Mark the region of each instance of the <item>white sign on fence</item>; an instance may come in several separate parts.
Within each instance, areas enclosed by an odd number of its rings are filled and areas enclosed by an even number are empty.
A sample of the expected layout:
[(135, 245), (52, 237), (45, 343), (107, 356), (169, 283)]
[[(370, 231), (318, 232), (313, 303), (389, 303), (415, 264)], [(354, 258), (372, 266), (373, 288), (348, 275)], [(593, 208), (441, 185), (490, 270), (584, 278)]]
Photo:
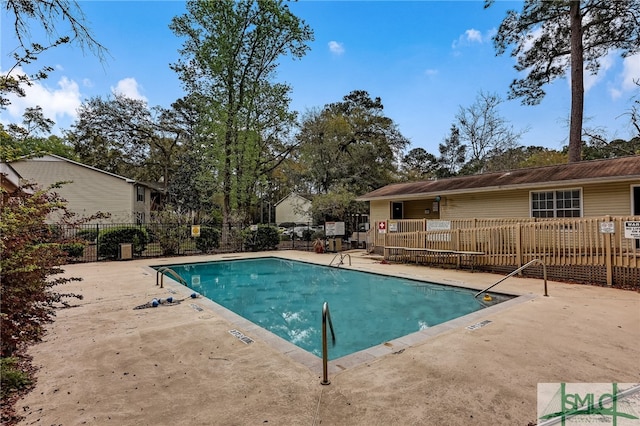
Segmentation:
[(443, 220), (428, 220), (427, 223), (427, 231), (449, 230), (451, 229), (451, 221)]
[(602, 222), (598, 225), (600, 225), (600, 232), (604, 234), (611, 234), (615, 233), (615, 222)]
[[(427, 220), (427, 231), (451, 231), (451, 221), (443, 220)], [(451, 236), (449, 232), (443, 232), (436, 234), (427, 234), (427, 241), (451, 241)]]
[(325, 231), (327, 236), (341, 236), (345, 235), (345, 223), (343, 222), (326, 222), (325, 225)]
[(640, 221), (626, 221), (624, 222), (625, 234), (625, 238), (632, 239), (640, 239)]

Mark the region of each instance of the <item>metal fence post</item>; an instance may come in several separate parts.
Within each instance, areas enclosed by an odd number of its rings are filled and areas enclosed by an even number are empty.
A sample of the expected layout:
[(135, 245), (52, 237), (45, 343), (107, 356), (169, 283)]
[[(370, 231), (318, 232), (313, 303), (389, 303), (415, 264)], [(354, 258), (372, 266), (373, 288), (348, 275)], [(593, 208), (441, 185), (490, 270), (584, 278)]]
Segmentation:
[(100, 226), (97, 222), (96, 227), (96, 257), (95, 262), (99, 261), (99, 254), (100, 236)]

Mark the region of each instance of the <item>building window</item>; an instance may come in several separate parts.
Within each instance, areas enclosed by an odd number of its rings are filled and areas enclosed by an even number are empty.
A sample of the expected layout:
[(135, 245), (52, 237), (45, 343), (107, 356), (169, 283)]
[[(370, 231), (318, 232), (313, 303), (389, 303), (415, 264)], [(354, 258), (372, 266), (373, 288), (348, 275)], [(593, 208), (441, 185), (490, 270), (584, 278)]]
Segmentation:
[(142, 186), (137, 186), (137, 201), (140, 202), (144, 202), (145, 200), (145, 188)]
[(392, 210), (391, 219), (403, 219), (403, 203), (401, 202), (392, 202), (391, 207)]
[(582, 217), (581, 204), (581, 190), (576, 189), (564, 190), (536, 192), (531, 192), (531, 216), (538, 218), (557, 218)]
[(145, 213), (143, 212), (136, 212), (136, 223), (137, 225), (141, 225), (145, 223)]

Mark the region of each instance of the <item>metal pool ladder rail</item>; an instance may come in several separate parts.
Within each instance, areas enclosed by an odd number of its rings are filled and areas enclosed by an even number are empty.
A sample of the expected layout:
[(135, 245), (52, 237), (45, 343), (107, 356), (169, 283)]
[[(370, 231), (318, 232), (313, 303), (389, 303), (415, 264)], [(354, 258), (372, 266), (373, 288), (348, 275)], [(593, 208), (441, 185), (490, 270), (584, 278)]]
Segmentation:
[(340, 256), (339, 260), (336, 264), (335, 266), (338, 267), (343, 264), (344, 264), (344, 259), (348, 257), (349, 261), (349, 266), (351, 266), (351, 257), (349, 253), (336, 253), (336, 254), (329, 264), (331, 267), (335, 259), (339, 256)]
[(543, 267), (544, 291), (544, 296), (548, 297), (547, 286), (547, 273), (546, 266), (542, 260), (538, 259), (534, 259), (517, 269), (495, 283), (483, 290), (475, 294), (474, 297), (475, 298), (481, 294), (486, 292), (495, 286), (504, 281), (508, 278), (520, 272), (535, 263), (540, 263)]
[(169, 267), (161, 267), (157, 269), (156, 278), (156, 285), (160, 285), (160, 288), (163, 288), (163, 279), (166, 274), (170, 275), (183, 285), (187, 286), (187, 282), (182, 277)]
[(330, 315), (328, 302), (324, 302), (322, 310), (322, 345), (323, 375), (323, 379), (321, 382), (322, 385), (329, 385), (330, 381), (328, 379), (328, 356), (327, 337), (326, 326), (328, 321), (332, 337), (333, 346), (335, 343), (335, 335)]

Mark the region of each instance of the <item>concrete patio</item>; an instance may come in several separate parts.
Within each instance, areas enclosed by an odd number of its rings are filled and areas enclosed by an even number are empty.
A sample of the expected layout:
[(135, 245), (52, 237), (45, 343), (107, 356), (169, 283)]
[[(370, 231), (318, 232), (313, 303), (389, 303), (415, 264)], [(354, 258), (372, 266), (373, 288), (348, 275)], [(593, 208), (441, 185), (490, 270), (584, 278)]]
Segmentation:
[[(538, 382), (640, 383), (640, 293), (600, 287), (549, 282), (549, 297), (543, 297), (543, 280), (510, 277), (495, 290), (526, 296), (525, 301), (496, 309), (488, 309), (446, 327), (421, 340), (390, 342), (388, 352), (330, 364), (330, 385), (320, 385), (322, 371), (320, 359), (292, 350), (249, 323), (237, 322), (205, 299), (188, 299), (177, 305), (137, 310), (132, 309), (157, 297), (187, 297), (191, 291), (166, 278), (163, 290), (155, 285), (156, 278), (149, 265), (191, 262), (237, 257), (238, 254), (67, 265), (66, 274), (84, 279), (67, 285), (64, 290), (85, 295), (70, 308), (60, 309), (43, 342), (32, 347), (33, 363), (40, 367), (36, 388), (16, 405), (16, 411), (25, 417), (21, 424), (160, 425), (392, 425), (535, 425)], [(384, 264), (360, 251), (351, 252), (353, 269), (395, 275), (481, 290), (499, 279), (499, 275), (407, 265)], [(328, 265), (334, 255), (289, 251), (259, 253)], [(235, 328), (255, 341), (246, 345), (228, 331)], [(466, 326), (485, 320), (492, 321), (486, 326), (470, 330)]]

